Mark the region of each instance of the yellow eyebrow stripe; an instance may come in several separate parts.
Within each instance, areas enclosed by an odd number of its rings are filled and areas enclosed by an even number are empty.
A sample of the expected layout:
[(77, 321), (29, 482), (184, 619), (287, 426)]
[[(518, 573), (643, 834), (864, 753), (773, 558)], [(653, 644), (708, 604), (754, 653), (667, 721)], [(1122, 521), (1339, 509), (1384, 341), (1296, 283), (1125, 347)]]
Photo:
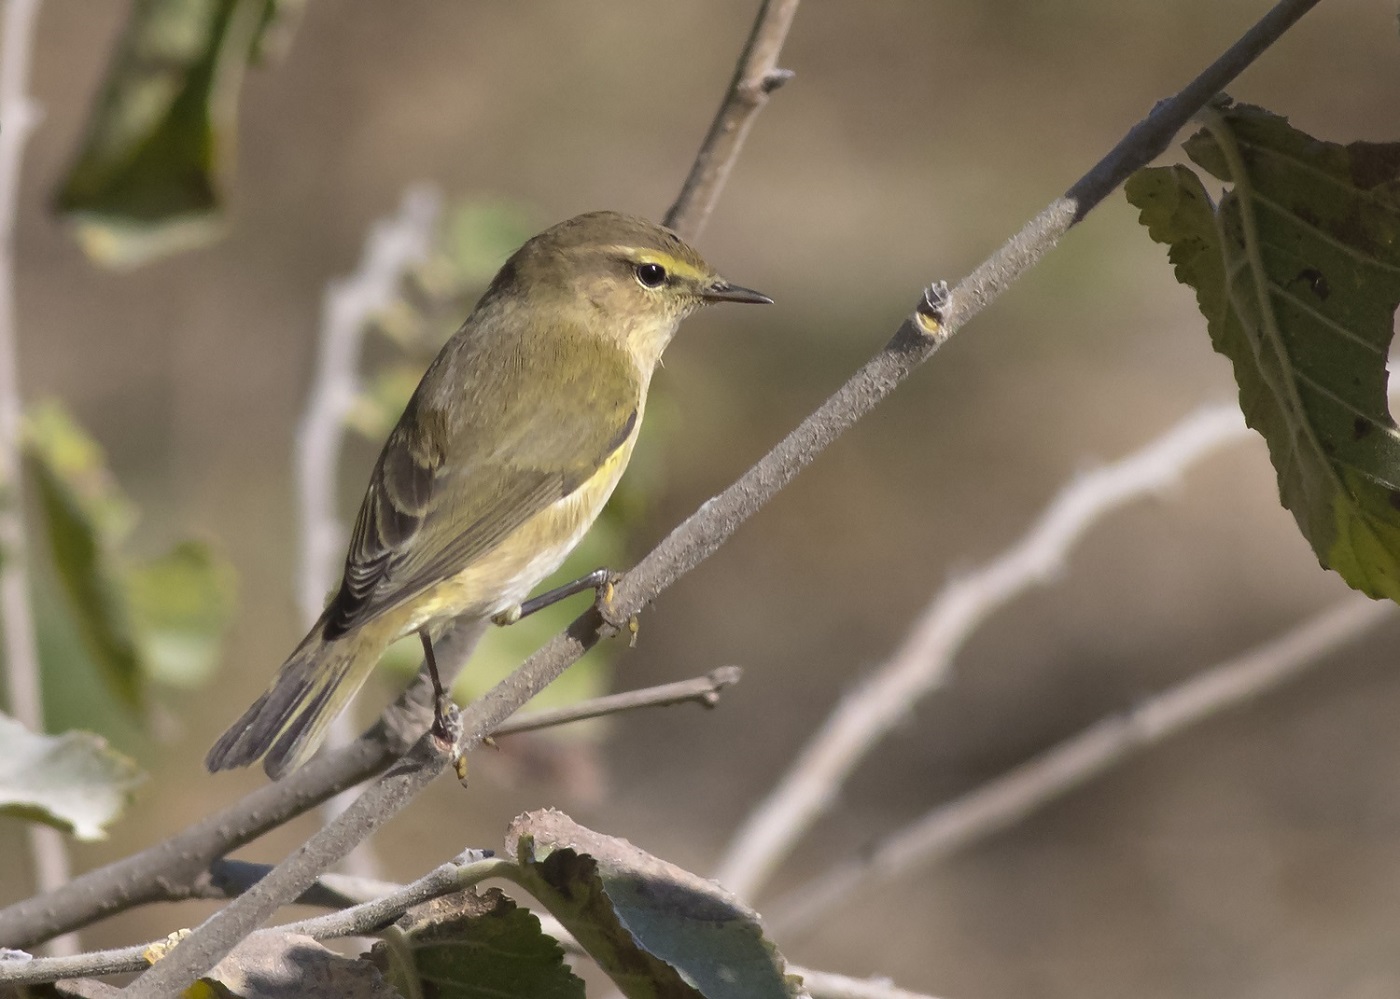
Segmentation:
[(670, 274), (696, 281), (706, 280), (710, 275), (686, 261), (659, 250), (645, 249), (621, 245), (606, 247), (607, 252), (627, 257), (639, 264), (648, 263), (656, 263), (666, 268)]

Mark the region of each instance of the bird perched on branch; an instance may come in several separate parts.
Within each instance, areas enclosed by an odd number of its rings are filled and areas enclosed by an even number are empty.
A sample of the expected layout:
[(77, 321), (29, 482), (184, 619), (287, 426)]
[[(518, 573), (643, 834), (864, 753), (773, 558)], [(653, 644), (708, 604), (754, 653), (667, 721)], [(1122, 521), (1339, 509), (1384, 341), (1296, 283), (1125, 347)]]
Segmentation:
[(211, 772), (247, 765), (260, 758), (274, 780), (301, 765), (316, 751), (330, 722), (358, 691), (391, 642), (417, 632), (437, 695), (434, 729), (444, 733), (443, 707), (446, 701), (433, 654), (433, 641), (449, 621), (464, 617), (508, 623), (556, 598), (600, 582), (597, 574), (526, 603), (529, 593), (558, 567), (598, 516), (627, 465), (641, 424), (651, 375), (683, 318), (710, 302), (768, 303), (766, 295), (728, 283), (674, 232), (639, 218), (599, 211), (570, 219), (534, 236), (507, 260), (469, 317), (431, 363), (382, 450), (356, 519), (341, 585), (321, 617), (279, 670), (271, 685), (211, 749), (205, 761)]

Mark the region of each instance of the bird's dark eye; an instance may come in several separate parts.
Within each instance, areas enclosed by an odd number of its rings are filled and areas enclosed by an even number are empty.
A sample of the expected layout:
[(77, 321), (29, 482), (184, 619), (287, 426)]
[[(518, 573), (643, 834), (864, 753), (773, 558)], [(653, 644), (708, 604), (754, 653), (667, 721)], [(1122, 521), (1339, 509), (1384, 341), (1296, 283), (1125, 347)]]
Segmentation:
[(642, 263), (635, 268), (636, 279), (644, 286), (648, 288), (656, 288), (663, 284), (667, 276), (666, 268), (657, 263)]

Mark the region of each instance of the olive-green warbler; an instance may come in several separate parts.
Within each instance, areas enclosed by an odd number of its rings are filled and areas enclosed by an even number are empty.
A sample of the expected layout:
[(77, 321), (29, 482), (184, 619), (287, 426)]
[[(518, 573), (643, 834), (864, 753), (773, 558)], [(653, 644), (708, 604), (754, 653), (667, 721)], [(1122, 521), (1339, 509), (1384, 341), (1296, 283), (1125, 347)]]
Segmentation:
[(473, 311), (428, 368), (377, 461), (355, 523), (341, 586), (315, 625), (283, 665), (271, 685), (211, 749), (205, 762), (211, 772), (250, 764), (262, 756), (267, 774), (276, 780), (306, 761), (318, 747), (329, 723), (353, 697), (392, 641), (416, 632), (421, 635), (440, 710), (445, 699), (432, 656), (432, 639), (455, 617), (512, 621), (531, 590), (556, 569), (594, 522), (621, 477), (636, 442), (652, 373), (683, 318), (708, 302), (768, 303), (767, 296), (726, 282), (676, 233), (638, 218), (602, 211), (578, 216), (533, 237), (507, 260)]

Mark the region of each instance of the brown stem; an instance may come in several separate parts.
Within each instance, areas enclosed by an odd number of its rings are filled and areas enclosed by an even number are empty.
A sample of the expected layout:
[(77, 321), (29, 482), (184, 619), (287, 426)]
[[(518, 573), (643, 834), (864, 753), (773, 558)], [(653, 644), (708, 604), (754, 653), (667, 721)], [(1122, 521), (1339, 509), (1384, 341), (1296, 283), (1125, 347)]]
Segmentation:
[(792, 72), (777, 68), (777, 60), (797, 9), (798, 0), (764, 0), (725, 97), (677, 198), (665, 216), (665, 224), (692, 242), (698, 238), (715, 206), (752, 124), (772, 93), (792, 77)]
[(667, 706), (694, 701), (706, 707), (712, 707), (717, 703), (721, 692), (741, 680), (742, 672), (738, 666), (723, 666), (700, 677), (591, 699), (556, 709), (538, 711), (510, 718), (492, 733), (493, 738), (542, 729), (643, 708)]

